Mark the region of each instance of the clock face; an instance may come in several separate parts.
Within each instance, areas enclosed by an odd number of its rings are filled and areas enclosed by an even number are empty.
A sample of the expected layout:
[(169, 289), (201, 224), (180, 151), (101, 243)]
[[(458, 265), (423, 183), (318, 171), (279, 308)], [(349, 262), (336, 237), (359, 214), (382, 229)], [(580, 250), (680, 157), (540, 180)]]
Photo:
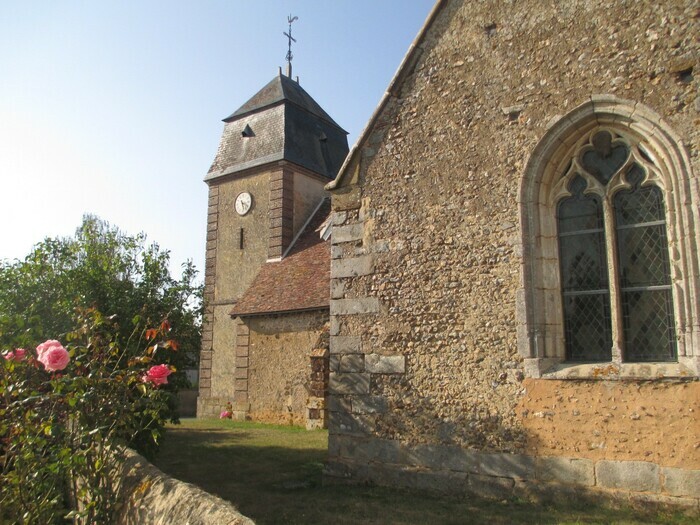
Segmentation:
[(235, 201), (235, 209), (238, 214), (242, 216), (246, 214), (250, 210), (252, 203), (252, 197), (250, 193), (246, 192), (241, 192), (237, 197)]

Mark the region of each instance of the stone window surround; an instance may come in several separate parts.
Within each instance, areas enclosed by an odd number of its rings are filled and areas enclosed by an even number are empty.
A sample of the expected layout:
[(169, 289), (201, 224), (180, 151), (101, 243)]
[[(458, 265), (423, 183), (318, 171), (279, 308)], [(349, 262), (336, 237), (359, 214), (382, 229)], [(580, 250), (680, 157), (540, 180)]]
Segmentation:
[[(689, 158), (680, 138), (660, 116), (642, 104), (607, 95), (595, 96), (552, 124), (533, 151), (525, 170), (520, 192), (521, 228), (523, 236), (522, 288), (518, 292), (518, 346), (525, 363), (526, 376), (559, 379), (613, 379), (696, 378), (700, 375), (700, 277), (698, 254), (699, 199), (698, 181), (693, 175)], [(678, 352), (678, 363), (625, 363), (620, 352), (613, 352), (613, 360), (607, 363), (585, 364), (566, 362), (559, 274), (556, 210), (557, 183), (574, 154), (595, 130), (607, 129), (627, 138), (632, 143), (643, 143), (645, 153), (652, 158), (655, 166), (654, 182), (663, 192), (667, 216), (667, 232), (671, 255), (671, 272)]]

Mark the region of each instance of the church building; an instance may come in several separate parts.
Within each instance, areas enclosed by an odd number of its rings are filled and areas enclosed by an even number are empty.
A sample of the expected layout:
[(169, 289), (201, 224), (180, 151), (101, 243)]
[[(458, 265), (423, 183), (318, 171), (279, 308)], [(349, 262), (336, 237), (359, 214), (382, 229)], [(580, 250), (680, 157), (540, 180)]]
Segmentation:
[(344, 131), (288, 76), (279, 75), (227, 120), (220, 147), (206, 181), (210, 188), (206, 278), (206, 304), (198, 415), (215, 415), (230, 400), (241, 417), (328, 427), (330, 437), (325, 482), (366, 482), (446, 493), (548, 500), (573, 498), (666, 504), (700, 510), (700, 51), (700, 12), (697, 1), (592, 0), (438, 0), (358, 141), (348, 153)]

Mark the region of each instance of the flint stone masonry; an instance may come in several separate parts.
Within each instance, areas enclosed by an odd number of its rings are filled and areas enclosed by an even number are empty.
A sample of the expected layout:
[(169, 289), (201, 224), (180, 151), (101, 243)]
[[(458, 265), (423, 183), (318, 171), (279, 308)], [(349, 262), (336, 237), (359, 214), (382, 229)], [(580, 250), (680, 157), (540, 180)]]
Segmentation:
[(368, 373), (388, 374), (405, 373), (405, 356), (387, 356), (375, 354), (370, 354), (365, 356), (365, 368)]
[(595, 472), (597, 483), (604, 488), (617, 489), (640, 492), (660, 492), (659, 466), (652, 463), (633, 461), (601, 461), (596, 464)]
[(373, 260), (372, 256), (366, 255), (357, 257), (342, 259), (335, 261), (331, 268), (331, 278), (333, 279), (363, 276), (373, 273)]
[(369, 314), (379, 312), (380, 308), (379, 300), (375, 298), (370, 298), (351, 299), (338, 299), (330, 301), (330, 311), (331, 315), (346, 315)]

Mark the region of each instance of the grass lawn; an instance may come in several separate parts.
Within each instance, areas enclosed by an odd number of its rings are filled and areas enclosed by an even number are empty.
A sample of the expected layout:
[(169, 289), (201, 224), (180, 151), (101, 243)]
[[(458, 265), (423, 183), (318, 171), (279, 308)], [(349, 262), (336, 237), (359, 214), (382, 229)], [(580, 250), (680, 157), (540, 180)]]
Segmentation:
[(233, 421), (183, 419), (181, 425), (169, 427), (159, 455), (154, 463), (164, 472), (232, 502), (241, 512), (259, 524), (455, 524), (573, 524), (614, 523), (618, 524), (667, 523), (688, 524), (697, 522), (680, 514), (646, 514), (626, 509), (581, 507), (541, 506), (515, 501), (494, 501), (479, 499), (435, 498), (411, 491), (365, 486), (321, 486), (321, 474), (327, 446), (327, 432)]

